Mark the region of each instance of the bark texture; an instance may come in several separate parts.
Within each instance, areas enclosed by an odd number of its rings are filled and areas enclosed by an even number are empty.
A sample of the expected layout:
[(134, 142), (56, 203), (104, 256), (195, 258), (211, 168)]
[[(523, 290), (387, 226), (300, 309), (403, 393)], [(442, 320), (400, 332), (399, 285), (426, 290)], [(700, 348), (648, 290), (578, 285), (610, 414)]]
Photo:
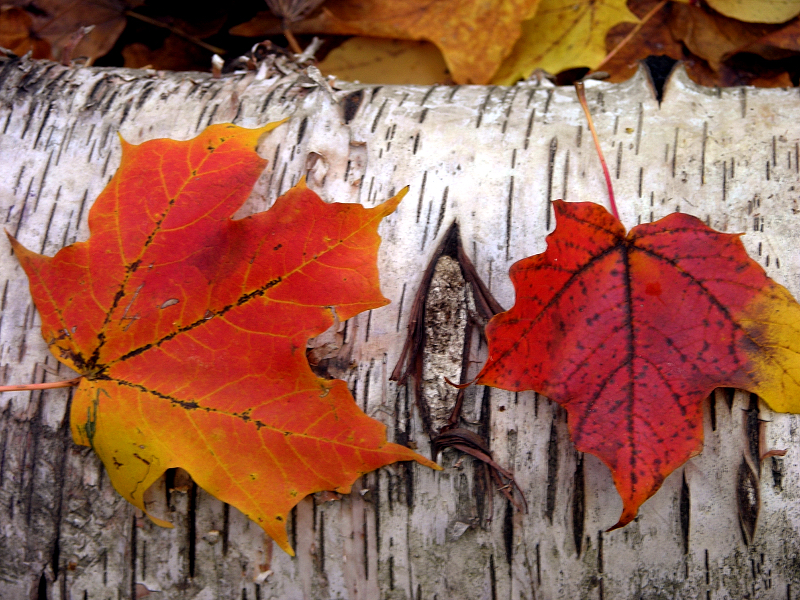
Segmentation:
[[(152, 502), (176, 524), (173, 530), (156, 527), (118, 496), (91, 450), (73, 445), (68, 428), (69, 390), (4, 394), (0, 399), (0, 599), (21, 599), (347, 599), (765, 598), (796, 599), (800, 594), (800, 462), (798, 417), (773, 413), (756, 398), (734, 390), (717, 390), (704, 406), (706, 449), (671, 476), (630, 526), (605, 534), (622, 509), (608, 470), (593, 456), (577, 454), (567, 436), (565, 412), (542, 396), (479, 388), (468, 389), (463, 400), (465, 425), (488, 439), (496, 461), (513, 471), (528, 501), (528, 514), (518, 511), (488, 483), (481, 465), (449, 448), (441, 455), (442, 473), (401, 463), (365, 476), (342, 500), (308, 497), (294, 510), (289, 528), (296, 559), (276, 550), (256, 525), (192, 484), (182, 471), (173, 472), (151, 490)], [(68, 68), (49, 63), (0, 58), (0, 201), (5, 227), (29, 248), (48, 254), (87, 235), (87, 211), (120, 162), (119, 134), (134, 144), (154, 137), (190, 138), (209, 123), (230, 121), (250, 127), (289, 117), (262, 145), (270, 165), (244, 211), (263, 210), (303, 175), (324, 199), (374, 205), (408, 184), (411, 192), (382, 228), (381, 268), (383, 291), (393, 304), (354, 319), (329, 338), (324, 367), (347, 380), (360, 407), (387, 425), (389, 438), (429, 452), (429, 440), (409, 389), (388, 380), (404, 344), (409, 314), (422, 277), (448, 227), (457, 220), (465, 253), (502, 306), (514, 303), (507, 269), (514, 261), (542, 250), (553, 223), (551, 199), (607, 201), (603, 178), (574, 90), (533, 82), (510, 87), (328, 86), (315, 71), (266, 80), (240, 75), (215, 80), (204, 74)], [(800, 259), (796, 239), (800, 224), (800, 136), (796, 124), (800, 101), (797, 90), (709, 89), (694, 86), (680, 69), (670, 79), (660, 105), (643, 71), (625, 84), (587, 83), (589, 103), (610, 165), (623, 221), (629, 227), (678, 211), (694, 214), (721, 231), (746, 232), (743, 243), (774, 279), (800, 295)], [(43, 382), (71, 377), (47, 352), (23, 274), (7, 244), (0, 265), (0, 379), (5, 383)], [(465, 335), (442, 335), (423, 379), (423, 397), (438, 397), (430, 366), (436, 363), (449, 379), (473, 376), (483, 357), (476, 336), (464, 361)], [(465, 324), (474, 310), (473, 291), (445, 259), (436, 271), (435, 300)], [(760, 454), (777, 447), (789, 453), (761, 461)], [(431, 333), (442, 326), (431, 317)]]

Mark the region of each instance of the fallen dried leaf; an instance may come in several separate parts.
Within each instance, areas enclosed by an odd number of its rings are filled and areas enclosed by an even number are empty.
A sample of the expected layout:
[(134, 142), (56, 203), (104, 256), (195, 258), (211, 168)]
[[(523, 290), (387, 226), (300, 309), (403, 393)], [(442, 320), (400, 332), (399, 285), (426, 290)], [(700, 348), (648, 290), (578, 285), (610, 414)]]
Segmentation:
[(32, 58), (36, 59), (49, 58), (51, 52), (50, 45), (47, 41), (37, 37), (33, 27), (33, 21), (30, 13), (19, 7), (9, 6), (1, 6), (0, 11), (0, 46), (9, 50), (20, 56), (32, 51)]
[(440, 51), (432, 43), (376, 38), (353, 37), (329, 53), (323, 61), (318, 65), (321, 72), (346, 81), (359, 81), (363, 83), (388, 84), (401, 85), (406, 84), (427, 85), (446, 83), (450, 80), (445, 62)]
[(780, 27), (780, 26), (746, 23), (714, 13), (699, 6), (680, 4), (674, 4), (671, 11), (670, 30), (674, 38), (683, 42), (693, 54), (705, 60), (714, 71), (719, 70), (723, 61), (744, 49), (749, 45)]
[[(624, 81), (634, 75), (641, 61), (650, 56), (667, 56), (676, 60), (683, 59), (683, 50), (681, 44), (672, 37), (669, 27), (671, 4), (668, 5), (651, 17), (642, 27), (637, 34), (622, 47), (613, 58), (602, 64), (598, 69), (609, 73), (609, 81), (614, 83)], [(631, 23), (621, 23), (611, 28), (606, 38), (606, 49), (610, 52), (622, 41), (635, 26)], [(632, 11), (639, 17), (643, 17), (658, 4), (658, 0), (647, 0), (628, 4)]]
[(770, 65), (768, 61), (759, 58), (753, 54), (738, 54), (721, 64), (718, 70), (714, 70), (703, 60), (691, 55), (685, 57), (683, 63), (689, 76), (695, 83), (708, 87), (731, 87), (747, 85), (761, 87), (792, 87), (792, 81), (786, 69), (779, 66)]
[[(379, 0), (329, 0), (321, 10), (308, 19), (291, 24), (293, 33), (307, 33), (366, 36), (419, 41), (426, 40), (437, 46), (442, 53), (455, 83), (485, 84), (489, 82), (503, 60), (510, 52), (521, 31), (521, 22), (532, 17), (536, 10), (540, 0), (488, 0), (484, 3), (470, 0), (396, 0), (390, 3)], [(280, 22), (268, 13), (261, 13), (250, 21), (231, 29), (232, 35), (253, 36), (281, 33)]]
[(508, 56), (521, 33), (521, 23), (534, 15), (540, 0), (488, 0), (484, 2), (469, 0), (449, 0), (434, 2), (427, 0), (396, 0), (390, 3), (379, 0), (331, 0), (325, 5), (335, 18), (363, 35), (415, 40), (428, 40), (440, 48), (455, 83), (485, 84), (489, 82), (503, 60)]
[(756, 53), (763, 57), (771, 60), (775, 60), (791, 56), (800, 51), (800, 19), (796, 19), (781, 28), (766, 35), (749, 46), (746, 51)]
[(706, 0), (707, 4), (712, 8), (723, 15), (741, 21), (755, 23), (783, 23), (800, 14), (800, 0)]
[(628, 9), (624, 0), (542, 0), (538, 10), (533, 18), (522, 23), (522, 34), (492, 80), (496, 84), (509, 85), (528, 77), (538, 68), (555, 74), (568, 69), (583, 67), (593, 69), (601, 63), (606, 54), (606, 35), (613, 26), (621, 22), (637, 22), (638, 18)]
[(144, 67), (161, 70), (195, 70), (197, 64), (207, 63), (210, 52), (175, 34), (169, 34), (160, 47), (153, 49), (145, 44), (137, 42), (125, 46), (122, 50), (122, 55), (124, 59), (124, 67), (139, 69)]
[[(127, 6), (123, 0), (12, 0), (10, 4), (28, 9), (33, 21), (33, 29), (39, 37), (47, 41), (52, 49), (52, 58), (56, 60), (84, 57), (94, 60), (106, 54), (113, 46), (126, 25), (125, 11)], [(93, 27), (70, 52), (68, 58), (61, 55), (70, 44), (74, 35), (87, 27)]]

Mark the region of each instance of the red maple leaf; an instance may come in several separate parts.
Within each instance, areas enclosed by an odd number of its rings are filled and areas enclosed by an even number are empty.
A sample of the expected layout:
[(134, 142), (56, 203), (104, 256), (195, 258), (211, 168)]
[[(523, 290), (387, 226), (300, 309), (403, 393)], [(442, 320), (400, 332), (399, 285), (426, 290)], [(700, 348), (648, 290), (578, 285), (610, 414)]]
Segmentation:
[(437, 466), (409, 449), (386, 441), (385, 427), (359, 410), (344, 381), (319, 379), (310, 369), (305, 352), (307, 341), (333, 324), (332, 309), (342, 320), (389, 303), (380, 293), (377, 267), (378, 225), (398, 205), (403, 193), (370, 210), (356, 204), (326, 204), (301, 181), (268, 211), (235, 221), (230, 218), (247, 197), (266, 164), (254, 151), (260, 136), (277, 124), (251, 130), (225, 124), (211, 126), (191, 141), (154, 140), (135, 146), (124, 143), (120, 168), (89, 213), (90, 240), (66, 247), (50, 258), (29, 251), (13, 240), (14, 249), (30, 280), (31, 292), (42, 318), (42, 332), (56, 358), (83, 375), (72, 404), (71, 425), (75, 442), (93, 447), (103, 461), (115, 488), (129, 501), (144, 511), (143, 492), (170, 467), (184, 467), (201, 487), (250, 516), (287, 552), (292, 553), (285, 530), (286, 515), (305, 495), (323, 490), (347, 491), (358, 476), (399, 459)]
[(488, 325), (489, 360), (480, 373), (478, 383), (515, 391), (536, 390), (566, 407), (571, 435), (577, 449), (598, 456), (610, 469), (624, 504), (617, 528), (631, 522), (643, 502), (657, 491), (666, 476), (701, 450), (703, 438), (701, 403), (717, 386), (732, 386), (758, 394), (777, 412), (800, 412), (800, 306), (786, 289), (769, 279), (761, 267), (748, 257), (738, 236), (714, 231), (692, 216), (674, 213), (654, 223), (636, 226), (627, 235), (621, 223), (598, 204), (554, 202), (557, 224), (544, 253), (518, 261), (509, 272), (516, 290), (516, 306), (494, 317)]

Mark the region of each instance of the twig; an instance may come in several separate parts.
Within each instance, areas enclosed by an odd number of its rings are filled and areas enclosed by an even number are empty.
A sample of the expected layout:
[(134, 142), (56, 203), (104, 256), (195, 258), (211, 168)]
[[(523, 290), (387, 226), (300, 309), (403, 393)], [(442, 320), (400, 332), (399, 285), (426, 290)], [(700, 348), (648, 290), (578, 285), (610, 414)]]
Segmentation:
[(290, 29), (287, 24), (284, 24), (283, 29), (283, 33), (288, 41), (290, 47), (295, 54), (302, 54), (303, 51)]
[(609, 170), (606, 163), (587, 103), (583, 81), (579, 81), (574, 83), (579, 101), (585, 113), (595, 146), (603, 171), (607, 186), (609, 197), (609, 203), (612, 214), (619, 220), (619, 215), (615, 201), (614, 193)]
[(73, 379), (58, 382), (46, 383), (0, 386), (0, 392), (25, 391), (41, 390), (77, 386), (83, 378), (83, 376), (79, 376)]
[(223, 55), (227, 52), (225, 50), (206, 43), (200, 39), (185, 32), (179, 28), (167, 24), (160, 21), (127, 9), (124, 13), (130, 17), (137, 19), (154, 26), (166, 29), (182, 38), (207, 50), (215, 54)]
[(631, 31), (631, 32), (620, 41), (594, 70), (594, 71), (598, 71), (610, 61), (639, 31), (647, 22), (667, 4), (668, 0), (662, 0), (642, 18)]

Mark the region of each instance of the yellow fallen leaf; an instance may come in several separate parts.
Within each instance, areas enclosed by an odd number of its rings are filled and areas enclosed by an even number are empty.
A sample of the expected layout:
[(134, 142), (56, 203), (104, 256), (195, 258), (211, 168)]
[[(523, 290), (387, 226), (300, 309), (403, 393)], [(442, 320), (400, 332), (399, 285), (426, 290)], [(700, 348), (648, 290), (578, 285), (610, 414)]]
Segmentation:
[(707, 0), (707, 4), (716, 11), (724, 15), (744, 22), (765, 23), (783, 23), (800, 14), (800, 0)]
[(624, 0), (542, 0), (535, 17), (522, 23), (522, 34), (511, 53), (501, 66), (491, 82), (498, 84), (510, 85), (529, 76), (537, 69), (542, 69), (554, 74), (567, 69), (581, 67), (596, 68), (606, 55), (605, 40), (607, 32), (615, 25), (621, 22), (638, 22), (638, 18), (628, 9)]
[(325, 75), (333, 75), (340, 79), (365, 83), (402, 85), (406, 84), (429, 85), (440, 83), (446, 83), (449, 79), (445, 62), (440, 51), (432, 43), (401, 40), (395, 40), (361, 37), (355, 37), (346, 41), (340, 46), (331, 51), (318, 66)]
[(351, 34), (400, 39), (430, 41), (440, 49), (454, 81), (460, 84), (485, 84), (489, 82), (499, 66), (512, 49), (521, 32), (521, 22), (534, 16), (540, 0), (485, 0), (478, 2), (471, 0), (395, 0), (388, 2), (381, 0), (330, 0), (325, 6), (332, 16), (333, 29)]

